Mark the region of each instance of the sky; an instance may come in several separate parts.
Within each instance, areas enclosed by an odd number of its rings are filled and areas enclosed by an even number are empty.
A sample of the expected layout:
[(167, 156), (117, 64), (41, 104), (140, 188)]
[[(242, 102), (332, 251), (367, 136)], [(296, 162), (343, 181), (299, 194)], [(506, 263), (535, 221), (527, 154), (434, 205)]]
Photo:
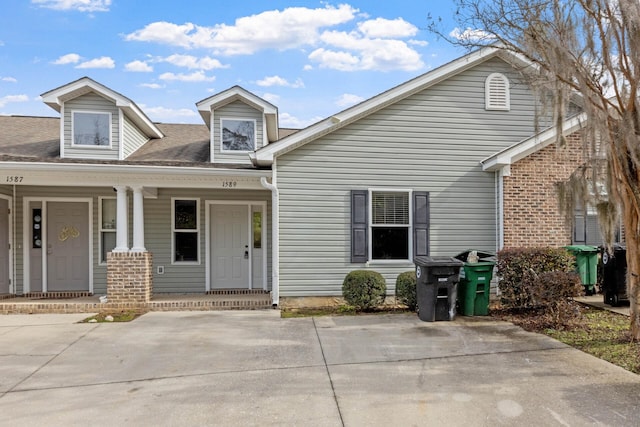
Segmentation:
[(0, 19), (0, 115), (55, 116), (59, 114), (41, 101), (40, 94), (87, 76), (132, 100), (155, 122), (174, 123), (203, 123), (195, 107), (197, 102), (237, 85), (278, 106), (280, 127), (303, 128), (452, 60), (465, 53), (427, 30), (428, 16), (441, 17), (443, 31), (454, 30), (454, 6), (450, 0), (350, 1), (346, 2), (277, 0), (200, 1), (126, 0), (11, 0), (3, 3)]

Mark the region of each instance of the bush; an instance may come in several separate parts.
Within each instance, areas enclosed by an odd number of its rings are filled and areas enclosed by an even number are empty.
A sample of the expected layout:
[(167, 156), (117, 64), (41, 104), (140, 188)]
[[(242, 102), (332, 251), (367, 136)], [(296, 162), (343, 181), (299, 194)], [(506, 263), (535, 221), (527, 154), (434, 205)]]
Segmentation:
[(568, 324), (579, 316), (579, 312), (575, 310), (571, 305), (573, 297), (580, 295), (583, 289), (579, 275), (574, 272), (553, 271), (540, 274), (532, 291), (532, 295), (534, 302), (548, 319), (550, 326), (557, 329)]
[(417, 307), (416, 275), (414, 270), (399, 274), (396, 281), (396, 288), (395, 290), (397, 299), (400, 303), (404, 304), (412, 311), (416, 311)]
[(535, 290), (541, 286), (550, 286), (547, 281), (540, 281), (540, 275), (549, 272), (560, 272), (569, 273), (574, 270), (574, 257), (564, 249), (556, 248), (516, 248), (499, 251), (497, 264), (502, 306), (509, 309), (518, 308), (531, 308), (540, 305), (539, 296), (544, 294), (544, 290)]
[(346, 302), (360, 310), (366, 311), (374, 308), (380, 305), (384, 302), (386, 293), (386, 281), (380, 273), (370, 270), (356, 270), (348, 273), (344, 280), (342, 290), (343, 296)]

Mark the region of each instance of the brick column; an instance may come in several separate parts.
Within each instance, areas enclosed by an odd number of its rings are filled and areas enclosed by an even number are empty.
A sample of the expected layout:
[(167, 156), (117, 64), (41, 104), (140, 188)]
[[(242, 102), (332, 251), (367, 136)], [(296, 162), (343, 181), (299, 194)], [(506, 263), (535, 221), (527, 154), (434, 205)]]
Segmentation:
[(144, 307), (150, 302), (153, 289), (153, 269), (152, 254), (149, 252), (111, 252), (107, 254), (107, 296), (109, 304), (132, 304)]

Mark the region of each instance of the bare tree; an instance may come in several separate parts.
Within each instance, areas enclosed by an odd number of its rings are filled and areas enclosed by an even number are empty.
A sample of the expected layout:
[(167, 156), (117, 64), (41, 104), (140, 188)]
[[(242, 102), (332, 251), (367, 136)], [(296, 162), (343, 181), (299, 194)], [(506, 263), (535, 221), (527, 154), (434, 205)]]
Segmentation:
[(560, 128), (567, 115), (569, 102), (577, 102), (582, 109), (585, 119), (583, 133), (585, 160), (568, 181), (560, 186), (564, 209), (572, 214), (576, 204), (597, 206), (603, 234), (609, 245), (613, 238), (613, 230), (621, 214), (624, 227), (627, 252), (627, 285), (631, 306), (631, 331), (633, 339), (640, 339), (640, 115), (639, 107), (640, 63), (640, 2), (636, 0), (454, 0), (458, 8), (456, 19), (461, 29), (444, 35), (435, 19), (431, 19), (431, 29), (456, 44), (468, 47), (476, 47), (491, 44), (521, 56), (533, 65), (525, 74), (544, 102), (552, 107), (554, 125), (558, 128), (558, 145), (565, 143)]

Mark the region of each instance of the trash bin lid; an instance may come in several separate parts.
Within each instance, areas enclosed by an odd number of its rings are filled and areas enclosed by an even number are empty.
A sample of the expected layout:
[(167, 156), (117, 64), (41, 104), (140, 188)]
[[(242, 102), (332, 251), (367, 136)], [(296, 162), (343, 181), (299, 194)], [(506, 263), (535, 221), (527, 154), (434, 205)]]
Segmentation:
[(438, 266), (447, 267), (461, 267), (465, 264), (463, 262), (453, 257), (445, 256), (421, 256), (414, 258), (414, 264), (425, 267), (434, 267)]
[(589, 245), (567, 245), (569, 246), (564, 246), (564, 248), (570, 251), (578, 253), (581, 252), (598, 252), (598, 247)]

